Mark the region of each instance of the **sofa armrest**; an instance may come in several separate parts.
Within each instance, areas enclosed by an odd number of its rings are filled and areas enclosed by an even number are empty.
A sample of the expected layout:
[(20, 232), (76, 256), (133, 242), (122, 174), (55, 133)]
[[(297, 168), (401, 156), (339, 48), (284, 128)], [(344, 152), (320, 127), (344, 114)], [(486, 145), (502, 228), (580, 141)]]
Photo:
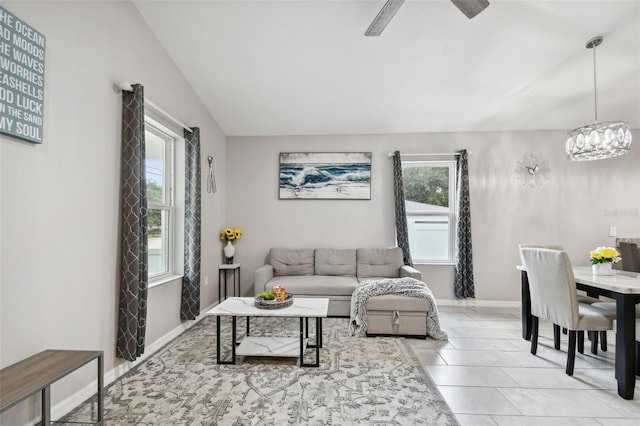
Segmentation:
[(400, 269), (400, 277), (410, 277), (421, 281), (422, 279), (422, 273), (418, 270), (412, 267), (407, 265), (403, 265)]
[(274, 276), (274, 271), (272, 266), (267, 264), (262, 266), (254, 271), (254, 295), (257, 295), (265, 291), (265, 286), (268, 281)]

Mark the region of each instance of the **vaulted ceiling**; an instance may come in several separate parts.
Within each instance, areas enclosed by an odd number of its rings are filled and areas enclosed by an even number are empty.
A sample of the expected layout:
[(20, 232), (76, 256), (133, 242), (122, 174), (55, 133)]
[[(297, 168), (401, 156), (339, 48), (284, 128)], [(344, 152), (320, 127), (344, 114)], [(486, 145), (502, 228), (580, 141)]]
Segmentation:
[(604, 41), (597, 49), (598, 121), (627, 120), (633, 128), (640, 128), (640, 0), (566, 1), (492, 0), (488, 8), (470, 21), (448, 0), (406, 1), (380, 37), (366, 37), (362, 35), (386, 0), (299, 1), (134, 1), (135, 6), (227, 135), (312, 135), (558, 129), (568, 130), (594, 121), (593, 53), (584, 46), (591, 37), (602, 34)]

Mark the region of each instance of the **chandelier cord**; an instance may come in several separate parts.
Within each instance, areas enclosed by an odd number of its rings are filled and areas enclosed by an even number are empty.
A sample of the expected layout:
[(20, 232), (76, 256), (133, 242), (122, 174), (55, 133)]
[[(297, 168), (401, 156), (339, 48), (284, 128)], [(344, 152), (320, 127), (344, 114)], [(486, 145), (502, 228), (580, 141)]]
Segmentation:
[(593, 49), (593, 64), (594, 74), (593, 72), (594, 78), (594, 103), (595, 119), (595, 123), (598, 123), (597, 101), (597, 94), (596, 73), (596, 50), (597, 44), (594, 44)]

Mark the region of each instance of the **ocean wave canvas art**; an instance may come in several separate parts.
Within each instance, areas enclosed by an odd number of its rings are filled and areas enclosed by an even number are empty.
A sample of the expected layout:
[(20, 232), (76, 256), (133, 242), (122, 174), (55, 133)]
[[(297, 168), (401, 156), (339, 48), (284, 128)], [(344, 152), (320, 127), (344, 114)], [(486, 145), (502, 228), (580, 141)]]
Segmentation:
[(352, 152), (348, 153), (280, 153), (279, 199), (337, 199), (370, 200), (371, 164), (371, 152)]

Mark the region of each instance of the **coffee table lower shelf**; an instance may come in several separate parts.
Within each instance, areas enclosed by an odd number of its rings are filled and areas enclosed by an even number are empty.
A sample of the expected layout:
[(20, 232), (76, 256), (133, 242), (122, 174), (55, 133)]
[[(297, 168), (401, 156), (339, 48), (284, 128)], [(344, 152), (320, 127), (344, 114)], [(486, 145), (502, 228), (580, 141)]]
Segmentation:
[[(248, 336), (243, 339), (236, 349), (236, 355), (245, 356), (280, 357), (300, 357), (300, 343), (298, 338), (288, 337)], [(304, 339), (303, 348), (303, 354), (307, 349), (308, 339)]]

